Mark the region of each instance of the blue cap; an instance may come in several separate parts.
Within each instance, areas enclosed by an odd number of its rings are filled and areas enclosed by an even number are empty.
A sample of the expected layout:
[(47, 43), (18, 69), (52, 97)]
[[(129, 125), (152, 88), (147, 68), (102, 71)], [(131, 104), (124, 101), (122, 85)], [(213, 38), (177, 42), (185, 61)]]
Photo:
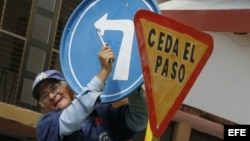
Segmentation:
[(55, 79), (61, 81), (65, 81), (65, 79), (61, 73), (56, 70), (49, 70), (42, 72), (37, 75), (33, 83), (32, 90), (32, 96), (36, 99), (38, 100), (39, 99), (39, 95), (38, 95), (37, 91), (39, 87), (42, 83), (43, 82), (49, 79)]

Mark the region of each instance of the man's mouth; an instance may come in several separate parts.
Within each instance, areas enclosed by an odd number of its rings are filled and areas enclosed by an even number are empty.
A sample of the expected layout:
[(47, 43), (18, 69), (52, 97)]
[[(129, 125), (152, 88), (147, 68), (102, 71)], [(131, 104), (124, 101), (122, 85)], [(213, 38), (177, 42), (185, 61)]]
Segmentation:
[(63, 97), (60, 97), (59, 99), (55, 101), (55, 106), (56, 108), (58, 104), (62, 101)]

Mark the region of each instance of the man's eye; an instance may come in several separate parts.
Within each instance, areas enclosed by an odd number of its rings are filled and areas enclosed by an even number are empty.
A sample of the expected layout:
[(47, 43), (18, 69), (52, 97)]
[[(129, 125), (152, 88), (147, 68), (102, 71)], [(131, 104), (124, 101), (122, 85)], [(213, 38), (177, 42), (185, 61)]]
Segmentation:
[(41, 93), (41, 99), (43, 99), (43, 100), (47, 98), (48, 94), (47, 93), (43, 93), (42, 95)]
[(55, 86), (51, 87), (50, 92), (52, 92), (52, 93), (57, 91), (58, 87), (58, 85), (53, 85)]

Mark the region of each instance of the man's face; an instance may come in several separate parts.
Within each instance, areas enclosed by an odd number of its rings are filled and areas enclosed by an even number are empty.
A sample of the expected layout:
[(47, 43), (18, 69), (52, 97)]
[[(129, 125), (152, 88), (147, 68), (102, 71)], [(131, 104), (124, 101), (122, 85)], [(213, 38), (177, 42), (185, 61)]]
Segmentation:
[(60, 109), (64, 109), (70, 105), (74, 97), (74, 93), (73, 92), (65, 82), (63, 82), (52, 80), (47, 80), (41, 84), (38, 90), (39, 96), (39, 100), (42, 106), (49, 111), (57, 110)]

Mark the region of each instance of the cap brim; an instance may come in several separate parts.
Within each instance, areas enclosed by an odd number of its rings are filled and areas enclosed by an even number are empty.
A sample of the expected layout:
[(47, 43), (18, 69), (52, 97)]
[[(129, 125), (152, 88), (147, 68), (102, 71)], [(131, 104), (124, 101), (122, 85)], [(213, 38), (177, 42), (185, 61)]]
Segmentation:
[(40, 82), (36, 84), (32, 92), (33, 99), (34, 98), (37, 100), (39, 100), (39, 96), (38, 92), (37, 92), (42, 83), (48, 80), (54, 80), (52, 79), (56, 80), (61, 81), (55, 78), (47, 78), (40, 81)]

